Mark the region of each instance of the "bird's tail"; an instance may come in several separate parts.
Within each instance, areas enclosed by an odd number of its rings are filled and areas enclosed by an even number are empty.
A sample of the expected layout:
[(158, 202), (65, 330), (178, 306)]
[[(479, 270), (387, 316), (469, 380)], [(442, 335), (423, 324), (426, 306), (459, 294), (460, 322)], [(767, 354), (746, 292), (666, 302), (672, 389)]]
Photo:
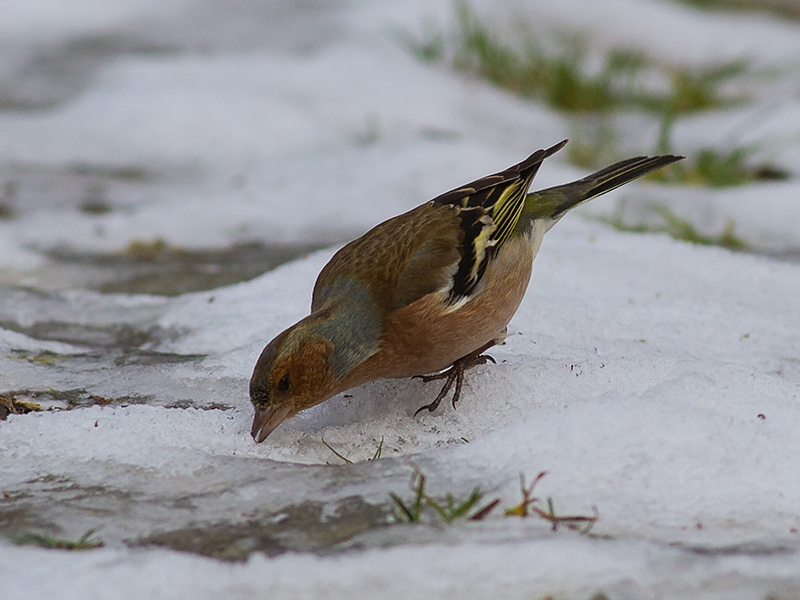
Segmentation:
[(683, 158), (682, 156), (664, 155), (653, 157), (636, 157), (621, 161), (574, 182), (529, 193), (526, 198), (524, 213), (531, 219), (550, 217), (556, 221), (569, 210), (584, 202), (613, 190), (631, 181)]

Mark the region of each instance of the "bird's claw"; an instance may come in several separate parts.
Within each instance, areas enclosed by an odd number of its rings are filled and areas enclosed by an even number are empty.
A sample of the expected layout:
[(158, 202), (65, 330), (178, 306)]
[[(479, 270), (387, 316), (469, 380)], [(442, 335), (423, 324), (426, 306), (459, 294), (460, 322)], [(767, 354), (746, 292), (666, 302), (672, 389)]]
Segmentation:
[(430, 412), (434, 412), (438, 407), (442, 400), (447, 394), (449, 390), (452, 385), (452, 380), (448, 379), (443, 386), (441, 390), (435, 399), (430, 404), (424, 405), (419, 408), (415, 411), (414, 416), (415, 417), (421, 412), (427, 409)]
[(455, 387), (452, 398), (452, 405), (454, 410), (460, 398), (465, 371), (470, 368), (491, 362), (496, 365), (495, 359), (491, 355), (481, 353), (495, 344), (490, 343), (476, 351), (454, 362), (451, 367), (439, 373), (413, 377), (421, 379), (425, 383), (441, 379), (446, 380), (436, 398), (430, 403), (422, 406), (414, 413), (414, 417), (426, 409), (430, 412), (434, 412), (455, 383)]

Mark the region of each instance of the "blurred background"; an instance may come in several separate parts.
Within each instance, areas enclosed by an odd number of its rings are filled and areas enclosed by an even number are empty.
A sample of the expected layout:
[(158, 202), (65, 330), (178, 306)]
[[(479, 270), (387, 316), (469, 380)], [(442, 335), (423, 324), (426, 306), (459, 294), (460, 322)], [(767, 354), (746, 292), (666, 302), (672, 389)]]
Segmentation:
[[(800, 378), (797, 264), (800, 247), (800, 0), (100, 0), (0, 0), (0, 421), (0, 593), (0, 597), (91, 597), (98, 581), (124, 598), (156, 597), (161, 589), (179, 589), (177, 598), (264, 598), (266, 582), (284, 591), (280, 598), (326, 597), (337, 577), (348, 598), (403, 597), (408, 585), (423, 591), (444, 578), (454, 597), (523, 597), (620, 598), (695, 598), (702, 589), (715, 598), (797, 598), (798, 570), (797, 402)], [(548, 235), (534, 269), (533, 284), (491, 369), (469, 378), (459, 409), (412, 417), (431, 390), (418, 381), (374, 381), (286, 422), (264, 445), (251, 442), (248, 378), (264, 343), (307, 313), (314, 279), (335, 248), (384, 220), (461, 184), (506, 167), (565, 138), (570, 143), (542, 166), (533, 188), (561, 184), (633, 155), (675, 153), (686, 159), (579, 208)], [(436, 517), (417, 527), (398, 526), (398, 502), (421, 490), (420, 468), (437, 498), (503, 499), (490, 521), (447, 527)], [(557, 527), (558, 520), (504, 518), (528, 512), (532, 481), (547, 468), (540, 498), (556, 495), (559, 515), (601, 515), (596, 537)], [(95, 553), (44, 554), (27, 546), (93, 546), (108, 545)], [(237, 566), (159, 550), (155, 546), (245, 562)]]
[(687, 155), (687, 160), (650, 178), (662, 188), (628, 203), (624, 194), (582, 208), (585, 215), (626, 231), (663, 231), (679, 239), (796, 260), (798, 256), (797, 166), (800, 155), (800, 4), (795, 0), (618, 0), (593, 7), (581, 2), (455, 1), (174, 0), (169, 2), (5, 0), (0, 28), (0, 284), (50, 290), (75, 288), (174, 295), (249, 279), (291, 258), (360, 234), (371, 225), (463, 182), (514, 163), (533, 150), (569, 136), (571, 142), (533, 186), (558, 183), (635, 154), (670, 152)]

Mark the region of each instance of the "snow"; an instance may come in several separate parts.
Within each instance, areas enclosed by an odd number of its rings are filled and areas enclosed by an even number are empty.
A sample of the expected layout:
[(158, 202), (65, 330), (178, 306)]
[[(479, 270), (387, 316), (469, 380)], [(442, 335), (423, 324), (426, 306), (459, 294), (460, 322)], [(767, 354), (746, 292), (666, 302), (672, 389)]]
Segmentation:
[[(570, 134), (567, 118), (437, 65), (418, 62), (394, 37), (397, 26), (416, 31), (427, 18), (445, 24), (454, 14), (449, 2), (238, 3), (225, 15), (203, 0), (167, 3), (83, 2), (65, 13), (58, 2), (6, 3), (0, 37), (0, 181), (20, 181), (16, 189), (0, 188), (15, 215), (0, 220), (0, 390), (63, 409), (11, 416), (0, 424), (0, 598), (393, 598), (592, 598), (789, 598), (800, 594), (800, 435), (800, 264), (688, 244), (661, 235), (621, 233), (591, 218), (613, 214), (624, 200), (625, 217), (647, 223), (654, 205), (664, 205), (706, 233), (720, 232), (728, 221), (760, 252), (792, 254), (800, 246), (797, 178), (724, 190), (636, 183), (582, 207), (547, 233), (527, 296), (510, 325), (506, 344), (491, 351), (498, 363), (472, 369), (456, 411), (445, 401), (435, 414), (413, 414), (435, 394), (435, 385), (413, 380), (375, 381), (336, 397), (281, 425), (262, 445), (252, 443), (247, 381), (264, 343), (307, 313), (315, 277), (341, 243), (447, 189), (504, 167)], [(618, 0), (602, 4), (474, 3), (478, 12), (525, 16), (542, 29), (580, 28), (602, 47), (629, 44), (670, 60), (701, 64), (750, 55), (758, 65), (796, 69), (798, 40), (794, 26), (773, 18), (700, 12), (676, 3)], [(247, 282), (173, 297), (101, 293), (83, 288), (48, 252), (63, 247), (86, 253), (119, 252), (133, 242), (159, 240), (178, 248), (212, 248), (250, 241), (328, 246)], [(750, 105), (688, 117), (677, 124), (672, 140), (678, 152), (727, 142), (766, 142), (755, 157), (793, 169), (799, 157), (800, 104), (790, 76), (759, 82)], [(464, 497), (476, 486), (501, 506), (483, 521), (392, 523), (391, 492), (407, 498), (413, 471), (425, 473), (431, 495)], [(504, 517), (502, 511), (520, 502), (519, 475), (530, 481), (544, 470), (535, 495), (553, 499), (558, 514), (600, 515), (589, 536), (530, 517)], [(116, 41), (65, 88), (33, 59), (102, 35)], [(6, 535), (33, 529), (75, 540), (92, 528), (105, 547), (76, 553), (15, 545)], [(13, 84), (20, 71), (52, 78), (60, 96), (50, 97), (14, 95)], [(556, 155), (544, 165), (534, 185), (544, 188), (585, 174)], [(216, 549), (260, 548), (232, 562), (200, 555), (203, 539)], [(631, 153), (649, 152), (656, 132), (630, 128)], [(75, 208), (98, 192), (113, 210), (90, 215)], [(355, 463), (346, 465), (326, 444)]]

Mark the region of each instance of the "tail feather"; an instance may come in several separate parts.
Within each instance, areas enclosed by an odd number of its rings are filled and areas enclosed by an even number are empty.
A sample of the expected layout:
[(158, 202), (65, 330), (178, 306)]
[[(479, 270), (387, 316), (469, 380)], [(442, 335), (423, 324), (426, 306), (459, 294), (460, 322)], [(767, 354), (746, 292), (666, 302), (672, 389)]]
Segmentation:
[(526, 211), (532, 218), (550, 217), (556, 220), (569, 210), (584, 202), (613, 190), (631, 181), (683, 158), (682, 156), (665, 155), (653, 157), (636, 157), (624, 160), (570, 183), (530, 193), (526, 200)]
[(623, 185), (652, 171), (663, 167), (683, 158), (678, 156), (666, 155), (654, 157), (638, 157), (619, 162), (584, 178), (580, 182), (591, 186), (586, 192), (586, 200), (596, 197)]

